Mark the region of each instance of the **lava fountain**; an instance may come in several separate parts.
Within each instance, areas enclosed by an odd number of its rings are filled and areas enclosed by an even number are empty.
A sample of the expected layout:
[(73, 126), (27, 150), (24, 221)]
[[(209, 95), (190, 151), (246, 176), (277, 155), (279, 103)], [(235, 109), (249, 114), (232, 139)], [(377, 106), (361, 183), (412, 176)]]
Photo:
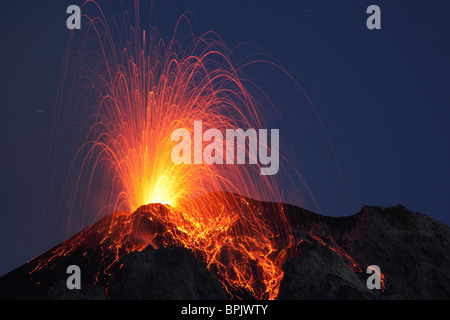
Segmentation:
[[(156, 27), (151, 27), (149, 31), (141, 30), (139, 18), (139, 4), (135, 3), (135, 23), (131, 25), (129, 14), (107, 20), (99, 6), (94, 1), (87, 1), (81, 9), (84, 14), (88, 6), (95, 7), (96, 15), (83, 14), (83, 30), (83, 40), (74, 60), (71, 45), (64, 67), (63, 80), (67, 85), (70, 71), (76, 70), (77, 77), (69, 83), (69, 94), (60, 94), (61, 101), (68, 101), (86, 117), (77, 124), (86, 133), (69, 170), (69, 176), (74, 177), (65, 187), (71, 190), (71, 206), (80, 202), (87, 208), (88, 199), (94, 194), (103, 201), (103, 212), (123, 212), (131, 214), (144, 205), (155, 203), (166, 204), (167, 209), (151, 217), (166, 226), (175, 226), (177, 243), (193, 251), (207, 263), (208, 268), (214, 269), (229, 292), (244, 290), (259, 299), (275, 299), (283, 273), (281, 268), (285, 255), (282, 250), (292, 244), (292, 235), (281, 205), (281, 197), (276, 176), (260, 176), (261, 164), (228, 165), (206, 164), (175, 164), (170, 157), (175, 143), (170, 137), (175, 130), (185, 128), (193, 134), (193, 121), (202, 121), (203, 129), (216, 129), (224, 133), (228, 128), (265, 128), (262, 106), (249, 89), (253, 85), (241, 76), (241, 70), (232, 53), (214, 32), (209, 32), (199, 37), (189, 34), (179, 40), (176, 36), (180, 23), (188, 23), (185, 16), (179, 17), (174, 34), (168, 41), (161, 38)], [(245, 197), (235, 197), (232, 193), (271, 200), (280, 214), (269, 218)], [(130, 246), (128, 251), (144, 249)], [(121, 247), (120, 237), (114, 246)], [(199, 150), (193, 149), (193, 158)], [(148, 245), (154, 245), (149, 236)], [(247, 149), (246, 158), (252, 156)]]

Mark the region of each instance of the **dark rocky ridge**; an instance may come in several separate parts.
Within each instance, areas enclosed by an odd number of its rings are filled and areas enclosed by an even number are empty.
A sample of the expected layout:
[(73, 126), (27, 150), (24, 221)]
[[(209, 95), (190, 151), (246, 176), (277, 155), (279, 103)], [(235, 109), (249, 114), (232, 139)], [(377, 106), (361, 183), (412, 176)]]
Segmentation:
[[(288, 261), (284, 265), (285, 275), (281, 285), (279, 299), (450, 299), (450, 227), (423, 214), (411, 212), (399, 204), (399, 206), (386, 208), (375, 206), (364, 206), (359, 213), (352, 216), (339, 218), (325, 217), (313, 223), (315, 230), (326, 229), (336, 244), (353, 258), (361, 268), (361, 272), (354, 272), (339, 255), (317, 242), (304, 241), (305, 253)], [(368, 290), (365, 284), (367, 278), (366, 269), (370, 265), (378, 265), (385, 277), (385, 291), (377, 290)], [(302, 233), (298, 227), (297, 232)]]
[(61, 299), (68, 300), (75, 299), (98, 300), (115, 299), (126, 300), (181, 300), (185, 299), (204, 300), (218, 300), (227, 299), (228, 295), (218, 280), (209, 272), (204, 264), (196, 259), (192, 252), (187, 249), (179, 247), (175, 248), (161, 248), (157, 250), (150, 247), (140, 252), (135, 251), (126, 255), (123, 260), (124, 266), (117, 272), (117, 276), (106, 292), (102, 286), (90, 284), (83, 285), (81, 290), (68, 290), (65, 281), (59, 281), (49, 289), (45, 299)]
[[(280, 286), (278, 299), (450, 299), (450, 227), (423, 214), (411, 212), (401, 206), (385, 208), (364, 206), (356, 215), (337, 218), (322, 216), (295, 206), (285, 204), (283, 208), (291, 223), (294, 237), (300, 242), (292, 251), (292, 255), (283, 266), (285, 274)], [(109, 220), (105, 217), (82, 232), (86, 235), (80, 243), (76, 235), (65, 242), (72, 241), (75, 249), (68, 254), (53, 261), (51, 267), (30, 273), (41, 260), (56, 250), (58, 246), (0, 278), (0, 299), (7, 299), (226, 299), (230, 297), (211, 271), (188, 250), (183, 248), (160, 248), (156, 250), (149, 248), (124, 255), (118, 264), (108, 270), (112, 276), (107, 286), (105, 280), (94, 285), (92, 278), (101, 266), (100, 254), (104, 248), (95, 245), (98, 233)], [(366, 286), (366, 267), (373, 264), (379, 266), (385, 277), (385, 290), (369, 290)], [(67, 278), (66, 269), (69, 264), (78, 264), (82, 271), (82, 290), (67, 290), (65, 282)], [(358, 264), (360, 271), (350, 267), (349, 258), (330, 248), (340, 248)], [(270, 203), (254, 201), (264, 208), (273, 208)], [(137, 213), (132, 219), (142, 221), (144, 216)], [(129, 241), (134, 241), (131, 233)], [(160, 210), (165, 208), (151, 207)]]

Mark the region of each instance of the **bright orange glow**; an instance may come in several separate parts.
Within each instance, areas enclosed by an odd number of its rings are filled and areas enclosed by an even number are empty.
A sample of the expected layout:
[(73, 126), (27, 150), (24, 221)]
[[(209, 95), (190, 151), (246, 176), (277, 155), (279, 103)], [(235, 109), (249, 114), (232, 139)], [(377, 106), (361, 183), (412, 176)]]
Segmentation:
[[(239, 67), (230, 51), (215, 33), (207, 33), (200, 37), (189, 35), (179, 42), (175, 36), (169, 41), (162, 40), (154, 27), (150, 33), (141, 30), (139, 23), (132, 27), (118, 20), (106, 21), (99, 7), (99, 17), (83, 17), (84, 24), (83, 29), (87, 30), (86, 43), (94, 38), (99, 52), (81, 51), (83, 65), (87, 66), (78, 77), (77, 89), (82, 87), (81, 100), (85, 97), (88, 105), (95, 101), (96, 109), (85, 122), (89, 129), (83, 145), (80, 149), (74, 162), (79, 165), (77, 182), (90, 175), (87, 194), (92, 194), (91, 180), (101, 185), (95, 192), (107, 196), (109, 207), (105, 211), (134, 213), (141, 206), (153, 203), (167, 204), (169, 209), (154, 217), (169, 230), (177, 229), (169, 232), (178, 244), (190, 249), (206, 262), (209, 268), (217, 271), (229, 291), (245, 290), (257, 298), (276, 298), (283, 274), (281, 268), (284, 254), (279, 254), (280, 246), (288, 247), (291, 241), (290, 229), (281, 209), (280, 216), (268, 218), (251, 203), (228, 192), (266, 199), (281, 203), (276, 177), (261, 176), (259, 165), (238, 165), (174, 164), (170, 155), (176, 142), (170, 139), (176, 129), (186, 128), (194, 137), (193, 121), (203, 121), (203, 131), (213, 128), (225, 133), (226, 129), (266, 128), (263, 124), (261, 106), (248, 89), (251, 84), (241, 78)], [(192, 159), (200, 151), (192, 147)], [(141, 246), (131, 246), (129, 250), (142, 250)], [(121, 236), (115, 245), (125, 245)], [(89, 0), (85, 5), (98, 5)], [(185, 18), (181, 16), (175, 29)], [(203, 142), (202, 150), (211, 142)], [(155, 245), (151, 240), (147, 239), (148, 244)], [(82, 190), (81, 184), (75, 190)], [(169, 240), (165, 245), (173, 244)]]
[[(280, 283), (283, 276), (282, 266), (293, 243), (291, 229), (281, 205), (281, 195), (276, 177), (261, 176), (259, 165), (174, 164), (171, 158), (172, 147), (177, 144), (170, 139), (174, 130), (184, 128), (193, 133), (193, 121), (202, 121), (204, 131), (210, 128), (218, 129), (223, 132), (227, 129), (265, 128), (260, 104), (248, 88), (252, 85), (241, 77), (240, 69), (231, 52), (214, 33), (207, 33), (200, 37), (189, 35), (179, 42), (175, 36), (167, 41), (160, 38), (155, 28), (149, 33), (141, 30), (138, 18), (135, 26), (116, 20), (107, 21), (99, 7), (99, 17), (83, 16), (86, 43), (94, 38), (98, 51), (81, 50), (81, 60), (86, 67), (79, 76), (76, 88), (82, 89), (76, 98), (88, 104), (95, 100), (95, 110), (83, 124), (89, 128), (84, 143), (77, 153), (72, 170), (77, 172), (77, 184), (73, 192), (74, 200), (83, 189), (88, 196), (97, 195), (105, 196), (109, 213), (113, 212), (110, 231), (121, 220), (127, 227), (116, 235), (115, 241), (108, 246), (108, 251), (115, 262), (127, 252), (144, 249), (148, 245), (180, 245), (190, 249), (214, 271), (230, 293), (244, 290), (259, 299), (273, 299), (277, 297)], [(130, 240), (131, 229), (136, 228), (136, 214), (144, 215), (148, 221), (157, 221), (164, 226), (161, 244), (153, 241), (161, 230), (155, 230), (142, 242), (137, 243)], [(68, 254), (82, 240), (78, 238), (67, 242), (53, 253), (54, 257)], [(269, 208), (232, 193), (273, 201)], [(145, 204), (158, 203), (167, 205), (164, 210), (146, 209)], [(81, 182), (87, 175), (89, 183), (84, 190)], [(40, 268), (54, 258), (50, 257), (35, 268)], [(98, 6), (92, 1), (87, 1), (85, 5)], [(100, 245), (109, 240), (99, 239)], [(103, 232), (110, 237), (112, 232)]]

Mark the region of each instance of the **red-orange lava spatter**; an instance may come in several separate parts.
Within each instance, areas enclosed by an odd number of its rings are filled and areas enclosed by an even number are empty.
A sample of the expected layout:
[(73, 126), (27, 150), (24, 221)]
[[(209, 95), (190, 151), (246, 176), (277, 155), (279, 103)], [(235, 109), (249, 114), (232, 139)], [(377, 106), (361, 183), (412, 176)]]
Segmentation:
[[(171, 139), (172, 131), (181, 128), (191, 129), (194, 121), (202, 121), (204, 129), (215, 128), (224, 132), (228, 128), (263, 128), (262, 107), (248, 89), (251, 84), (240, 76), (240, 69), (231, 52), (215, 33), (209, 32), (199, 37), (189, 34), (180, 40), (175, 37), (179, 23), (186, 23), (186, 17), (180, 17), (171, 40), (163, 40), (154, 26), (149, 32), (141, 31), (138, 18), (133, 26), (127, 23), (128, 15), (121, 19), (106, 19), (98, 7), (99, 14), (93, 17), (82, 15), (83, 29), (86, 34), (84, 44), (96, 43), (98, 50), (87, 50), (83, 45), (79, 56), (83, 66), (76, 80), (78, 109), (94, 105), (95, 109), (86, 118), (87, 133), (73, 163), (70, 174), (75, 174), (75, 186), (71, 187), (74, 200), (78, 197), (85, 199), (94, 194), (101, 195), (110, 214), (108, 229), (94, 235), (91, 227), (56, 248), (36, 266), (35, 270), (51, 266), (52, 260), (79, 249), (81, 245), (102, 247), (104, 259), (96, 276), (96, 282), (108, 275), (109, 269), (127, 253), (150, 246), (183, 246), (191, 250), (212, 269), (229, 292), (246, 291), (258, 299), (276, 299), (283, 274), (282, 266), (295, 240), (281, 204), (282, 197), (275, 177), (260, 176), (260, 165), (174, 164), (170, 157), (174, 143)], [(275, 209), (264, 208), (237, 194), (271, 200)], [(82, 9), (96, 7), (96, 2), (87, 1)], [(164, 204), (164, 209), (155, 209), (154, 203)], [(71, 63), (68, 57), (66, 64), (67, 71)], [(140, 17), (137, 4), (135, 16)], [(122, 229), (114, 228), (119, 223)], [(136, 234), (136, 230), (147, 231)]]

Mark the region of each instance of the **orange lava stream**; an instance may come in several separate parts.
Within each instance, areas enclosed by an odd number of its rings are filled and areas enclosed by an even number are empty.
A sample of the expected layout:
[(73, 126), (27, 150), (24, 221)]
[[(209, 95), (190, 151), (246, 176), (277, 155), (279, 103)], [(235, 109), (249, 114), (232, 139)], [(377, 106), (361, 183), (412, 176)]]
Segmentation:
[[(275, 177), (260, 176), (260, 165), (238, 165), (174, 164), (171, 158), (172, 149), (176, 143), (171, 140), (171, 135), (176, 129), (185, 128), (194, 136), (193, 121), (203, 121), (203, 132), (211, 127), (225, 133), (226, 129), (264, 128), (260, 103), (253, 97), (248, 88), (250, 84), (240, 77), (240, 71), (231, 52), (214, 32), (207, 33), (200, 37), (189, 35), (179, 42), (175, 36), (178, 26), (186, 17), (179, 18), (172, 40), (165, 41), (160, 38), (156, 27), (151, 32), (141, 31), (138, 18), (134, 27), (117, 18), (108, 22), (98, 6), (98, 17), (83, 16), (83, 29), (88, 30), (84, 42), (86, 46), (94, 39), (99, 50), (89, 51), (81, 48), (80, 60), (85, 67), (78, 77), (77, 89), (83, 88), (76, 98), (88, 105), (97, 105), (96, 109), (83, 124), (89, 128), (84, 143), (77, 153), (72, 170), (77, 175), (74, 199), (81, 193), (92, 194), (96, 182), (95, 192), (104, 196), (111, 212), (134, 212), (143, 205), (157, 202), (171, 207), (155, 218), (169, 230), (176, 229), (172, 236), (180, 245), (190, 249), (203, 258), (209, 267), (219, 273), (229, 291), (244, 289), (257, 298), (275, 299), (283, 275), (281, 267), (280, 244), (286, 247), (291, 243), (290, 229), (282, 211), (279, 216), (268, 220), (249, 202), (236, 203), (236, 197), (219, 191), (232, 192), (282, 202)], [(201, 152), (210, 142), (203, 142), (201, 150), (192, 149), (192, 160), (196, 157), (195, 152)], [(115, 246), (125, 246), (124, 238), (118, 237)], [(88, 175), (88, 189), (83, 189), (82, 181)], [(84, 4), (97, 7), (96, 2), (88, 1)], [(136, 17), (139, 17), (139, 6), (135, 5)], [(246, 147), (246, 160), (250, 156)], [(143, 249), (139, 246), (127, 250)]]
[[(114, 212), (108, 229), (91, 236), (104, 251), (105, 260), (109, 261), (97, 275), (97, 279), (125, 254), (135, 250), (143, 250), (147, 245), (158, 246), (180, 245), (190, 249), (214, 271), (230, 293), (242, 290), (248, 292), (258, 299), (276, 299), (283, 275), (282, 266), (286, 258), (286, 250), (293, 245), (293, 237), (281, 203), (281, 196), (276, 177), (260, 176), (260, 165), (174, 164), (171, 158), (172, 149), (175, 144), (170, 137), (174, 130), (184, 128), (193, 133), (193, 121), (202, 121), (204, 131), (212, 127), (224, 133), (226, 129), (266, 128), (261, 115), (263, 111), (261, 105), (248, 89), (251, 84), (240, 76), (240, 69), (231, 52), (214, 33), (209, 32), (200, 37), (189, 35), (179, 41), (175, 36), (179, 24), (186, 18), (182, 16), (175, 27), (174, 35), (168, 42), (159, 37), (157, 29), (152, 27), (151, 32), (140, 31), (139, 18), (133, 27), (125, 19), (112, 19), (108, 22), (95, 1), (87, 1), (84, 6), (95, 6), (100, 13), (96, 17), (83, 16), (83, 29), (87, 31), (80, 55), (83, 68), (77, 79), (78, 107), (97, 106), (84, 123), (88, 130), (83, 144), (76, 156), (71, 170), (77, 177), (72, 199), (96, 193), (105, 197), (105, 211)], [(88, 228), (76, 238), (67, 241), (36, 266), (35, 271), (51, 263), (52, 259), (70, 254), (92, 230)], [(163, 227), (137, 241), (133, 232), (143, 220), (157, 221)], [(243, 197), (234, 195), (229, 192), (272, 201), (275, 208), (264, 208)], [(145, 205), (154, 203), (166, 204), (165, 210), (145, 210)], [(86, 50), (92, 40), (97, 44), (98, 50)], [(119, 233), (113, 226), (120, 222), (125, 226)], [(136, 211), (147, 218), (136, 220)], [(87, 179), (87, 187), (82, 184)]]

